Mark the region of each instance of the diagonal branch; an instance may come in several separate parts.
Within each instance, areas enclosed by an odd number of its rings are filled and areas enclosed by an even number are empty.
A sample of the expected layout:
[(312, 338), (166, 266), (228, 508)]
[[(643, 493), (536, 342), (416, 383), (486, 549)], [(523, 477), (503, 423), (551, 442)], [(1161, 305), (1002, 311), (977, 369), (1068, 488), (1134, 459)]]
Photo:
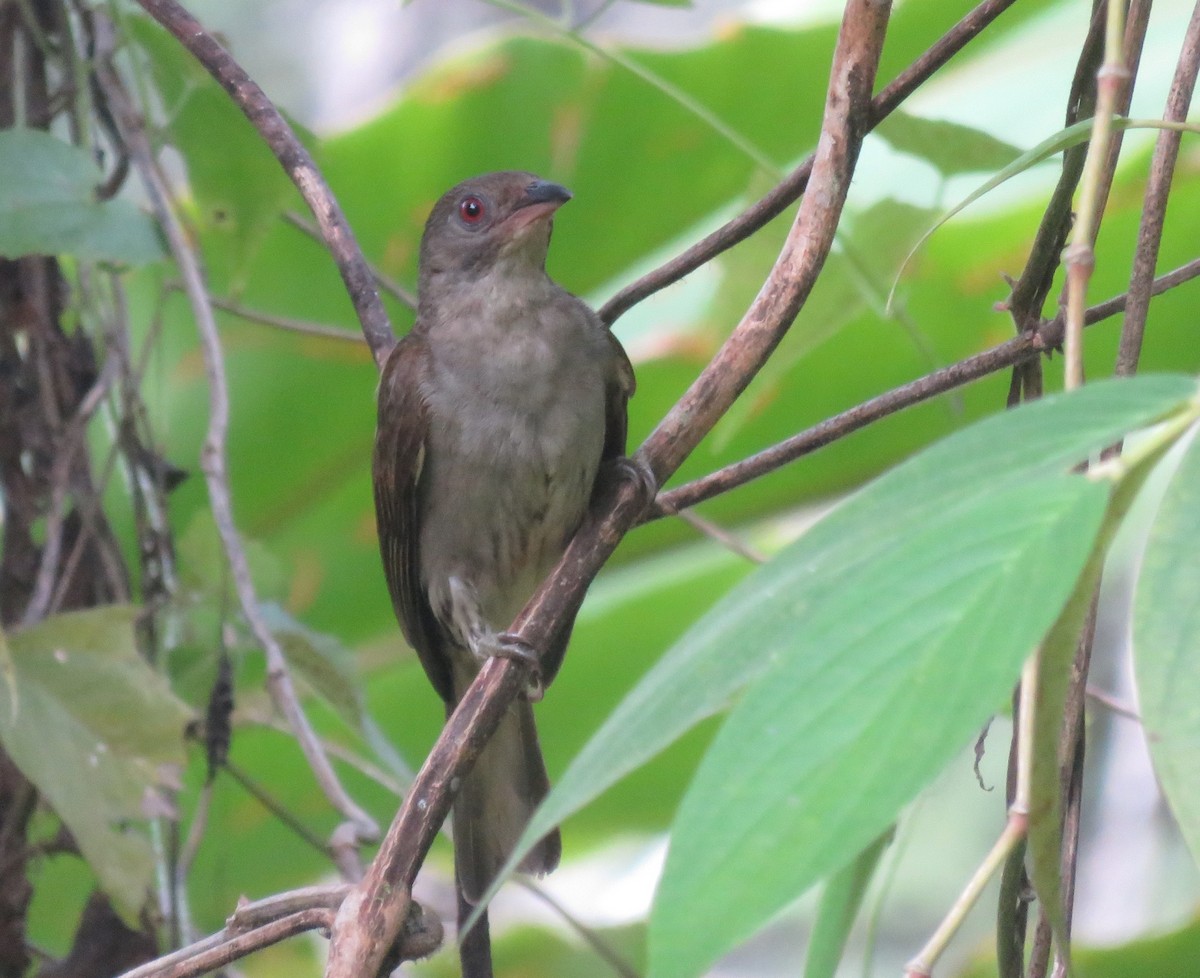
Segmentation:
[[(1061, 344), (1063, 324), (1061, 315), (1017, 337), (886, 392), (824, 420), (760, 452), (659, 495), (653, 510), (644, 515), (647, 521), (671, 515), (752, 481), (885, 417), (1003, 369), (1020, 365)], [(1146, 291), (1150, 298), (1200, 276), (1200, 258), (1154, 280)], [(1083, 322), (1089, 326), (1124, 311), (1133, 294), (1128, 292), (1088, 308)]]
[[(784, 179), (755, 204), (675, 257), (622, 289), (598, 311), (602, 320), (610, 324), (642, 300), (674, 283), (758, 231), (796, 201), (808, 186), (815, 156), (811, 153)], [(984, 0), (878, 94), (872, 101), (866, 126), (869, 130), (878, 125), (922, 84), (1006, 10), (1016, 0)]]
[[(543, 648), (559, 624), (575, 612), (591, 579), (650, 502), (652, 489), (672, 474), (748, 384), (786, 332), (811, 289), (829, 251), (871, 111), (870, 97), (890, 8), (886, 0), (848, 0), (835, 51), (822, 131), (812, 170), (812, 184), (821, 191), (806, 194), (784, 247), (762, 290), (717, 355), (643, 445), (630, 465), (636, 476), (613, 481), (597, 502), (593, 517), (576, 536), (550, 578), (539, 589), (513, 625), (514, 638), (536, 649)], [(342, 904), (333, 928), (327, 976), (337, 978), (378, 974), (385, 951), (397, 935), (409, 903), (412, 880), (451, 804), (453, 785), (467, 772), (507, 708), (528, 682), (526, 667), (511, 659), (495, 658), (486, 663), (443, 729), (363, 880)]]
[(226, 91), (261, 135), (313, 211), (325, 242), (337, 265), (377, 365), (381, 365), (396, 340), (390, 322), (379, 296), (374, 278), (340, 207), (312, 158), (286, 121), (261, 89), (212, 35), (206, 32), (198, 21), (175, 0), (139, 0), (140, 5), (191, 53)]

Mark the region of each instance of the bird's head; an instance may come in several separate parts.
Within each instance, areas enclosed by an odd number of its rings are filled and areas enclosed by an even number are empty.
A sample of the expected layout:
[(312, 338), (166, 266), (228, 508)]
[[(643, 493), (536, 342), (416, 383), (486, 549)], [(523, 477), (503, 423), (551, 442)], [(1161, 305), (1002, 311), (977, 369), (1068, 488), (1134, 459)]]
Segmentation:
[(484, 175), (462, 182), (444, 194), (434, 207), (426, 223), (420, 250), (420, 274), (422, 286), (446, 274), (481, 277), (500, 263), (516, 271), (544, 268), (551, 233), (553, 213), (572, 196), (566, 188), (526, 172), (504, 171)]

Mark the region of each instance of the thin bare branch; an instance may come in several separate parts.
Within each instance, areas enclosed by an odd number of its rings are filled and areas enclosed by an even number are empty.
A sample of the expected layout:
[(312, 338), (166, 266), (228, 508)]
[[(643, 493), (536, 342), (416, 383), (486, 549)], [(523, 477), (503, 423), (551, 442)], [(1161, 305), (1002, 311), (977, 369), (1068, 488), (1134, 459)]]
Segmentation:
[[(1128, 295), (1128, 300), (1115, 369), (1116, 374), (1124, 376), (1133, 374), (1137, 368), (1152, 290), (1151, 285), (1158, 257), (1168, 196), (1183, 134), (1179, 130), (1163, 129), (1158, 134), (1145, 195)], [(1163, 118), (1168, 121), (1182, 122), (1186, 119), (1200, 69), (1200, 2), (1195, 7), (1184, 37), (1181, 54), (1168, 96)]]
[(216, 970), (232, 962), (287, 938), (306, 931), (327, 929), (335, 911), (323, 906), (301, 910), (246, 930), (238, 930), (230, 927), (163, 957), (125, 973), (121, 978), (193, 978)]
[[(648, 521), (670, 515), (752, 481), (887, 416), (998, 371), (1027, 361), (1061, 344), (1063, 326), (1061, 312), (1058, 318), (1043, 324), (1041, 330), (1031, 331), (884, 393), (823, 421), (761, 452), (659, 495), (653, 510), (644, 515)], [(1149, 292), (1154, 297), (1200, 276), (1199, 258), (1154, 280)], [(1125, 310), (1128, 294), (1122, 294), (1090, 308), (1085, 315), (1085, 325), (1090, 326)]]
[(42, 619), (49, 609), (56, 582), (70, 580), (70, 575), (62, 575), (60, 564), (63, 524), (71, 472), (77, 451), (83, 443), (88, 422), (106, 395), (115, 374), (116, 360), (107, 360), (98, 377), (79, 404), (75, 414), (62, 432), (60, 442), (55, 453), (51, 474), (51, 499), (45, 527), (46, 539), (31, 596), (22, 617), (22, 626), (28, 626)]
[(673, 514), (703, 535), (711, 539), (731, 552), (755, 564), (765, 563), (768, 559), (767, 555), (748, 544), (736, 534), (690, 510), (683, 510)]
[(263, 91), (211, 34), (184, 8), (174, 0), (139, 0), (140, 5), (188, 50), (226, 91), (266, 142), (313, 212), (325, 242), (337, 265), (377, 365), (381, 365), (396, 340), (389, 319), (376, 290), (374, 279), (344, 214), (309, 153)]
[[(367, 266), (377, 285), (395, 299), (410, 309), (415, 311), (417, 307), (417, 297), (411, 290), (386, 275), (373, 264), (368, 261)], [(290, 210), (283, 212), (282, 219), (318, 242), (324, 242), (320, 228), (300, 214)]]
[(173, 208), (170, 193), (158, 169), (139, 117), (111, 66), (99, 64), (96, 71), (140, 177), (180, 273), (200, 335), (210, 393), (210, 418), (201, 456), (212, 511), (244, 617), (264, 651), (268, 671), (267, 684), (277, 708), (284, 714), (321, 788), (337, 812), (354, 824), (364, 842), (378, 837), (378, 826), (346, 793), (300, 705), (281, 646), (264, 620), (250, 572), (247, 557), (234, 519), (226, 466), (225, 448), (230, 408), (220, 337), (198, 260)]
[[(208, 300), (213, 307), (252, 323), (299, 334), (358, 344), (365, 343), (365, 339), (361, 332), (351, 330), (328, 324), (280, 316), (249, 308), (231, 300), (211, 295)], [(182, 289), (182, 284), (176, 282), (167, 284), (169, 288)]]
[[(806, 189), (811, 173), (815, 154), (810, 154), (784, 179), (755, 204), (672, 259), (622, 289), (600, 309), (599, 315), (609, 325), (642, 300), (674, 283), (759, 230), (793, 204)], [(924, 82), (945, 64), (1010, 6), (1016, 0), (985, 0), (969, 13), (874, 98), (866, 125), (872, 129), (881, 122)]]
[(550, 895), (546, 888), (528, 879), (519, 879), (517, 883), (547, 905), (586, 943), (622, 978), (641, 978), (637, 970), (618, 953), (600, 934), (577, 918), (560, 902)]
[(1125, 702), (1111, 694), (1092, 685), (1088, 684), (1085, 689), (1087, 699), (1097, 703), (1116, 715), (1140, 724), (1142, 719), (1138, 711)]

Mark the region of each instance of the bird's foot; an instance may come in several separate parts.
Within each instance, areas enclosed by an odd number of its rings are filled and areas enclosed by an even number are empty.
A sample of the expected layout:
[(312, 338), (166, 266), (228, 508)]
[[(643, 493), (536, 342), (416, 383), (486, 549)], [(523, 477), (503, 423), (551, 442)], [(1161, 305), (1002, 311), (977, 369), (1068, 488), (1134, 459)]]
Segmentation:
[(651, 505), (657, 495), (659, 487), (654, 474), (646, 463), (636, 456), (619, 456), (605, 461), (598, 476), (597, 487), (601, 492), (614, 492), (620, 489), (623, 484), (631, 484), (641, 505), (643, 511)]
[(542, 678), (540, 657), (536, 649), (518, 636), (507, 632), (495, 635), (486, 648), (486, 656), (511, 659), (521, 664), (528, 670), (530, 676), (524, 696), (531, 702), (540, 701), (543, 697), (545, 688)]

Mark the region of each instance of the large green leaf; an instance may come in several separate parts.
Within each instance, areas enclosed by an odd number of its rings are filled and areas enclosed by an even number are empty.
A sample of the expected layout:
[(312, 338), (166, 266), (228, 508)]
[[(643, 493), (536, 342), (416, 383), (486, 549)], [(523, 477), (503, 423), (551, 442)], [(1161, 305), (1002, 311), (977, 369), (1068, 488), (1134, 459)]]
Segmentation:
[(809, 941), (805, 959), (804, 978), (834, 978), (852, 928), (871, 880), (883, 854), (891, 843), (895, 831), (893, 827), (888, 829), (845, 866), (830, 877), (824, 887)]
[(1200, 631), (1200, 439), (1195, 436), (1169, 484), (1149, 535), (1134, 602), (1133, 634), (1136, 674), (1141, 714), (1154, 766), (1164, 793), (1195, 859), (1200, 860), (1200, 781), (1195, 777), (1200, 760)]
[(39, 130), (11, 129), (0, 132), (0, 256), (13, 259), (27, 254), (72, 255), (85, 260), (142, 263), (155, 260), (163, 254), (162, 243), (150, 218), (129, 202), (117, 199), (104, 201), (96, 200), (95, 189), (104, 179), (86, 151)]
[[(902, 523), (902, 534), (886, 534), (892, 511), (878, 510), (870, 522), (889, 540), (886, 549), (837, 569), (811, 564), (800, 547), (784, 553), (758, 583), (777, 600), (741, 607), (740, 642), (773, 664), (745, 694), (706, 755), (681, 807), (651, 920), (650, 963), (654, 978), (690, 978), (759, 928), (824, 875), (837, 868), (880, 833), (962, 747), (1012, 686), (1023, 662), (1056, 618), (1091, 550), (1107, 504), (1108, 488), (1074, 475), (1046, 475), (1026, 479)], [(804, 586), (809, 574), (822, 578), (816, 586)]]
[(154, 798), (164, 778), (163, 766), (183, 762), (183, 731), (190, 714), (137, 651), (134, 636), (135, 608), (111, 606), (57, 615), (36, 626), (8, 635), (11, 670), (0, 674), (0, 743), (69, 829), (105, 890), (124, 913), (134, 917), (148, 894), (154, 868), (149, 838), (133, 827), (161, 808)]
[(983, 499), (1027, 481), (1063, 471), (1131, 430), (1155, 421), (1186, 404), (1197, 388), (1191, 378), (1163, 376), (1097, 383), (1070, 395), (1055, 396), (988, 419), (953, 436), (912, 458), (846, 501), (773, 563), (749, 576), (677, 643), (613, 713), (571, 765), (532, 822), (524, 840), (534, 840), (657, 753), (697, 723), (730, 705), (734, 697), (772, 665), (760, 647), (745, 641), (746, 621), (769, 621), (836, 597), (836, 582), (884, 557), (910, 534), (951, 507)]

